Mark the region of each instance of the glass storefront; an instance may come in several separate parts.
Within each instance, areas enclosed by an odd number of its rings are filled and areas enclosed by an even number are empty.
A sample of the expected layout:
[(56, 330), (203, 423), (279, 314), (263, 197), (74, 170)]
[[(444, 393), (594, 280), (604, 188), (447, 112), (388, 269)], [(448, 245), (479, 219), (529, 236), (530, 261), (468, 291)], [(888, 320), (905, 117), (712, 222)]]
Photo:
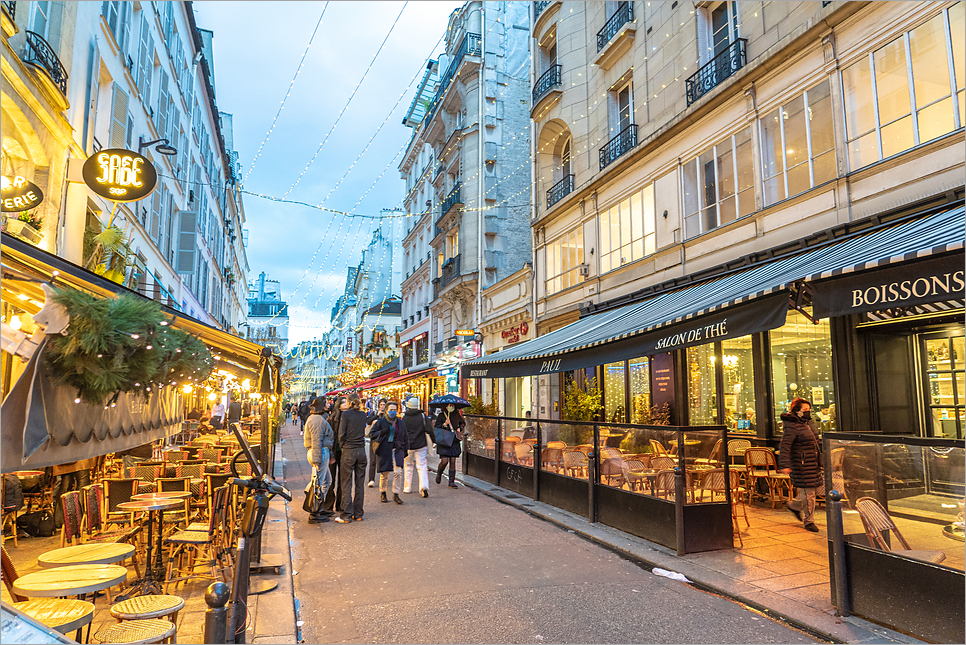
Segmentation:
[(505, 399), (504, 412), (504, 416), (515, 418), (524, 418), (526, 413), (531, 411), (531, 385), (533, 377), (517, 377), (504, 379), (504, 395)]
[(648, 356), (629, 360), (630, 399), (631, 423), (638, 424), (650, 423), (650, 409), (651, 405), (650, 386), (650, 361)]
[(612, 423), (626, 423), (625, 392), (625, 363), (623, 362), (605, 364), (603, 368), (604, 372), (604, 412), (605, 420)]
[(713, 343), (697, 346), (686, 349), (687, 363), (689, 416), (689, 425), (712, 425), (716, 423), (715, 356)]
[(962, 438), (966, 405), (966, 354), (964, 350), (964, 337), (960, 331), (953, 334), (945, 333), (932, 334), (922, 339), (926, 377), (927, 401), (927, 432), (930, 436), (946, 438)]
[(820, 422), (822, 431), (835, 430), (835, 404), (832, 369), (832, 352), (829, 319), (822, 319), (817, 326), (797, 311), (789, 311), (785, 325), (769, 332), (774, 410), (775, 434), (781, 434), (780, 414), (787, 410), (792, 398), (801, 397), (811, 401), (812, 418)]
[(725, 421), (729, 431), (754, 434), (756, 431), (755, 414), (754, 367), (752, 355), (752, 336), (746, 336), (738, 338), (722, 341), (722, 360), (723, 370)]

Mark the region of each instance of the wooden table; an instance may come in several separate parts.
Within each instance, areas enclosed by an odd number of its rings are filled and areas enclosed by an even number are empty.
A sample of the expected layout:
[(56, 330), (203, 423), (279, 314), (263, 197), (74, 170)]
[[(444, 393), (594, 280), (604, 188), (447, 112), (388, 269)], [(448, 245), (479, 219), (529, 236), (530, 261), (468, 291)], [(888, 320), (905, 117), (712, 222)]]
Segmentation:
[(153, 499), (132, 499), (132, 501), (118, 504), (117, 508), (125, 511), (148, 512), (149, 516), (148, 520), (147, 557), (144, 577), (134, 585), (131, 592), (126, 597), (142, 594), (163, 594), (161, 587), (155, 583), (154, 572), (155, 564), (154, 559), (153, 540), (154, 513), (158, 510), (157, 519), (157, 554), (160, 558), (163, 544), (163, 511), (183, 507), (184, 501), (165, 497)]
[(82, 595), (105, 589), (124, 581), (128, 572), (125, 567), (114, 564), (86, 564), (65, 566), (26, 574), (18, 578), (13, 584), (13, 589), (17, 594), (31, 598), (40, 597), (57, 597)]
[(50, 568), (86, 564), (96, 565), (101, 564), (112, 564), (126, 559), (132, 556), (135, 551), (134, 545), (123, 543), (89, 543), (61, 548), (41, 554), (38, 558), (38, 564), (44, 568)]
[[(53, 629), (65, 634), (70, 631), (78, 630), (91, 623), (95, 608), (92, 602), (73, 599), (38, 598), (15, 603), (13, 607), (41, 623)], [(81, 633), (79, 630), (76, 639), (80, 641)]]

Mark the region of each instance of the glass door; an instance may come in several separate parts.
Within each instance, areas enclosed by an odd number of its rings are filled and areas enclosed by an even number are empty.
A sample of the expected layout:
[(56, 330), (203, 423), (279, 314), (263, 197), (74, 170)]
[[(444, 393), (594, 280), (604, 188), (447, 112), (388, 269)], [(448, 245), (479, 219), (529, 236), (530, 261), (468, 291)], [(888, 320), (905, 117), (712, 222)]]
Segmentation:
[(966, 417), (966, 339), (962, 330), (946, 331), (921, 336), (922, 363), (924, 367), (924, 379), (926, 422), (925, 431), (928, 437), (964, 439), (964, 417)]

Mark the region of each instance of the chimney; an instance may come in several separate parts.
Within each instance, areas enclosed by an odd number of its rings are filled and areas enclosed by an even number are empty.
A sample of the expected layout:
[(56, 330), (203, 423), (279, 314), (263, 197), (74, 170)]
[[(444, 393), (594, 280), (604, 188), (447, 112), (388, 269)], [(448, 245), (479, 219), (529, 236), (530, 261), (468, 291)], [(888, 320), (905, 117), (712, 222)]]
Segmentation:
[(259, 296), (258, 301), (265, 301), (265, 283), (266, 275), (264, 271), (259, 274)]

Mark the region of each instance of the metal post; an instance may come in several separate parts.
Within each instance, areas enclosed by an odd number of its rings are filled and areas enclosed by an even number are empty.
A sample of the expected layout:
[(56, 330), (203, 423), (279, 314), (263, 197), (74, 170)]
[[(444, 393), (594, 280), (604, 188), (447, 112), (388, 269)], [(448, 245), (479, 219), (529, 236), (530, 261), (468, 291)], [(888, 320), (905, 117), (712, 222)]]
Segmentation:
[(535, 432), (536, 442), (534, 446), (533, 459), (533, 500), (539, 501), (539, 474), (542, 467), (542, 440), (540, 424), (535, 422), (531, 422), (535, 424)]
[(588, 455), (588, 501), (589, 505), (588, 514), (588, 518), (591, 523), (597, 522), (597, 506), (596, 501), (597, 487), (597, 475), (598, 473), (597, 462), (599, 450), (597, 447), (599, 442), (599, 428), (596, 423), (593, 427), (593, 447), (591, 451)]
[(836, 615), (847, 618), (850, 614), (849, 576), (845, 554), (844, 527), (841, 503), (842, 496), (837, 490), (833, 490), (828, 493), (828, 532), (832, 539), (833, 551), (833, 572), (835, 587), (836, 605), (837, 609)]
[(205, 600), (208, 606), (205, 614), (204, 633), (203, 640), (205, 644), (226, 644), (228, 609), (227, 605), (230, 595), (230, 590), (227, 584), (219, 581), (208, 586), (205, 596)]
[(682, 556), (686, 554), (685, 541), (684, 514), (685, 476), (685, 471), (679, 466), (674, 467), (675, 481), (675, 508), (676, 530), (676, 539), (677, 555)]
[(495, 471), (494, 482), (498, 487), (500, 484), (500, 464), (502, 456), (502, 443), (503, 421), (499, 417), (497, 420), (497, 430), (495, 440)]

